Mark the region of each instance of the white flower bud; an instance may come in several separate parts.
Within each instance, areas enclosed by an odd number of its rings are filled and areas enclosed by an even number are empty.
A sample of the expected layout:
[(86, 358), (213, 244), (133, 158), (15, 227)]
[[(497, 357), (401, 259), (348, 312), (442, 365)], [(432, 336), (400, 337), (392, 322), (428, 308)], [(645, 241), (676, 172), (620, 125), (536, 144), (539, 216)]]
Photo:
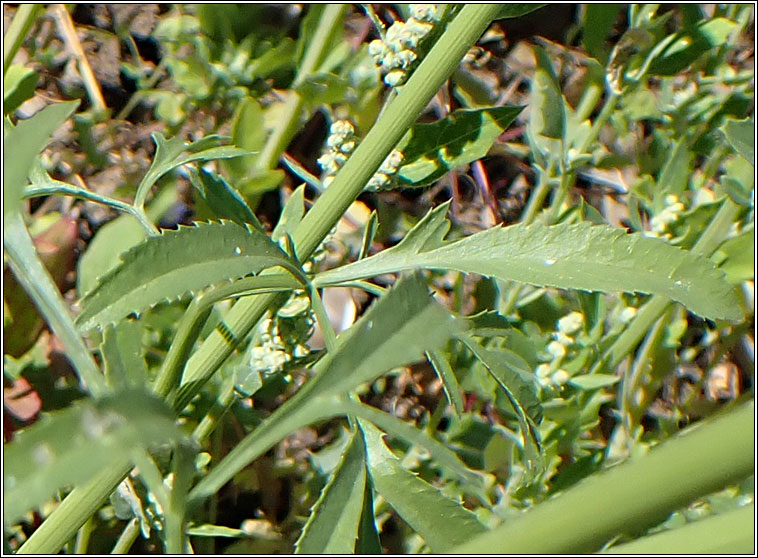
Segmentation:
[(584, 324), (584, 314), (575, 311), (570, 313), (558, 320), (558, 331), (567, 335), (572, 335), (581, 329)]

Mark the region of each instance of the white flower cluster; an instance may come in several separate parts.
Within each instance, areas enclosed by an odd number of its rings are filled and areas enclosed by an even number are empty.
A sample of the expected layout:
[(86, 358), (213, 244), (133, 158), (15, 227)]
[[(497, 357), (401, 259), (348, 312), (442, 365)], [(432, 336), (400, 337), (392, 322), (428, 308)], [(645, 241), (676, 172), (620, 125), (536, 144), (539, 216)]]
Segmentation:
[(376, 173), (372, 177), (365, 188), (370, 191), (377, 191), (388, 187), (393, 183), (393, 179), (404, 159), (403, 153), (397, 149), (393, 149), (384, 161)]
[[(326, 187), (333, 181), (337, 173), (347, 160), (349, 156), (355, 149), (358, 143), (353, 124), (347, 120), (335, 120), (330, 127), (330, 134), (327, 139), (325, 152), (318, 158), (317, 162), (324, 172), (321, 183)], [(393, 179), (404, 159), (403, 153), (395, 149), (386, 158), (378, 170), (369, 181), (366, 187), (367, 190), (374, 191), (389, 187), (392, 183)]]
[(344, 164), (357, 145), (357, 139), (355, 135), (355, 129), (352, 123), (347, 120), (335, 120), (330, 127), (330, 133), (326, 141), (327, 148), (323, 154), (318, 158), (317, 162), (324, 172), (322, 182), (325, 188), (333, 181), (335, 176), (339, 170)]
[(557, 329), (552, 335), (554, 339), (547, 346), (547, 351), (550, 355), (550, 362), (539, 365), (536, 370), (538, 381), (543, 387), (560, 387), (567, 383), (571, 377), (570, 373), (561, 367), (562, 362), (575, 342), (574, 335), (581, 331), (584, 325), (584, 315), (579, 312), (572, 312), (557, 321)]
[(669, 226), (679, 220), (680, 216), (686, 209), (685, 205), (679, 201), (678, 195), (671, 194), (666, 196), (664, 209), (660, 212), (652, 217), (650, 221), (650, 226), (651, 230), (646, 235), (666, 239), (672, 238), (669, 230)]
[(263, 319), (258, 327), (258, 336), (261, 344), (251, 349), (250, 354), (250, 366), (261, 373), (265, 377), (283, 372), (287, 364), (308, 355), (310, 350), (306, 343), (313, 333), (314, 325), (314, 319), (309, 299), (305, 294), (293, 293), (288, 302), (273, 315)]
[(385, 74), (384, 82), (391, 87), (396, 87), (403, 84), (407, 78), (407, 72), (418, 58), (419, 54), (418, 49), (420, 41), (432, 30), (439, 19), (440, 15), (436, 4), (411, 4), (411, 16), (406, 22), (396, 21), (390, 26), (385, 35), (384, 39), (376, 39), (369, 44), (368, 51)]

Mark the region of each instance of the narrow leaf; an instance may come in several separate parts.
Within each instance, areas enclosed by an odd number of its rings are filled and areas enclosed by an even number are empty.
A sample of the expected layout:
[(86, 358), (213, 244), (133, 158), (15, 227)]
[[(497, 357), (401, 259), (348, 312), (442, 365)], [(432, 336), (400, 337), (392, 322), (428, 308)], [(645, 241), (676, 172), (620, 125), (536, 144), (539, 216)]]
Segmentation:
[(174, 418), (169, 408), (158, 398), (142, 391), (122, 391), (94, 403), (89, 400), (47, 417), (19, 434), (17, 438), (6, 447), (4, 465), (4, 501), (6, 521), (13, 522), (27, 511), (51, 498), (57, 489), (87, 480), (97, 473), (110, 467), (119, 467), (130, 458), (134, 449), (179, 439), (183, 435), (174, 423)]
[(355, 433), (345, 451), (341, 461), (333, 473), (313, 508), (300, 536), (295, 545), (295, 554), (351, 554), (354, 549), (361, 521), (366, 480), (365, 447), (361, 433)]
[(398, 146), (404, 156), (403, 163), (398, 170), (399, 184), (406, 187), (420, 187), (434, 182), (451, 170), (479, 159), (485, 156), (495, 141), (520, 113), (524, 107), (498, 107), (475, 110), (458, 110), (451, 115), (437, 122), (429, 124), (417, 124), (412, 127)]
[(369, 423), (359, 420), (360, 425), (366, 444), (370, 477), (374, 487), (410, 526), (424, 538), (433, 553), (439, 553), (470, 540), (486, 531), (485, 527), (477, 520), (475, 515), (456, 502), (446, 497), (437, 489), (403, 467), (396, 456), (387, 448), (382, 439), (381, 432)]
[(299, 391), (234, 448), (191, 492), (191, 499), (198, 501), (211, 495), (243, 468), (287, 435), (298, 428), (324, 418), (352, 413), (349, 401), (342, 402), (337, 395), (351, 391), (362, 383), (369, 382), (393, 368), (421, 360), (425, 351), (438, 349), (463, 326), (431, 298), (421, 277), (416, 274), (401, 279), (361, 317), (359, 321), (339, 336), (336, 353), (329, 353), (314, 366), (315, 374)]
[(81, 300), (83, 310), (77, 320), (80, 327), (87, 329), (117, 321), (134, 312), (138, 313), (164, 300), (174, 299), (188, 292), (197, 290), (228, 280), (259, 272), (266, 267), (281, 266), (294, 270), (294, 264), (281, 249), (264, 234), (228, 221), (217, 223), (205, 223), (164, 231), (161, 235), (149, 238), (124, 254), (120, 265), (102, 278), (98, 286)]
[(383, 551), (376, 525), (374, 513), (374, 509), (373, 490), (370, 483), (365, 483), (364, 492), (364, 499), (358, 538), (354, 550), (355, 554), (362, 555), (380, 555)]
[(12, 114), (20, 105), (33, 96), (39, 79), (39, 74), (35, 71), (22, 65), (12, 65), (7, 70), (4, 77), (4, 99), (3, 110), (5, 115)]
[(591, 390), (609, 386), (614, 384), (621, 380), (619, 377), (613, 375), (603, 374), (591, 374), (589, 375), (581, 375), (570, 379), (568, 383), (579, 389), (586, 390)]
[(302, 185), (294, 190), (285, 205), (280, 215), (279, 220), (270, 237), (276, 241), (288, 234), (293, 232), (303, 218), (305, 206), (304, 195), (305, 185)]
[(539, 433), (535, 424), (540, 422), (542, 418), (542, 407), (536, 392), (536, 387), (532, 378), (528, 377), (523, 371), (519, 370), (520, 366), (517, 361), (522, 360), (516, 354), (501, 348), (498, 352), (488, 350), (472, 337), (461, 335), (461, 339), (485, 367), (504, 392), (514, 411), (518, 420), (523, 440), (523, 445), (527, 461), (533, 466), (538, 466), (541, 462), (541, 455), (542, 451)]
[(400, 279), (392, 289), (366, 312), (360, 320), (338, 338), (338, 350), (330, 354), (316, 364), (317, 375), (310, 383), (311, 395), (334, 394), (346, 393), (362, 383), (372, 381), (382, 373), (393, 368), (422, 360), (426, 351), (436, 349), (462, 328), (462, 324), (445, 309), (433, 300), (426, 287), (423, 278), (417, 273)]
[(435, 371), (442, 382), (444, 390), (449, 402), (454, 410), (456, 415), (459, 416), (463, 413), (463, 402), (461, 394), (461, 388), (449, 362), (444, 353), (437, 351), (427, 352), (427, 356)]
[(443, 205), (433, 210), (397, 245), (369, 258), (317, 275), (313, 284), (324, 286), (413, 269), (447, 269), (550, 287), (596, 291), (621, 291), (660, 294), (682, 303), (694, 313), (710, 318), (738, 319), (741, 315), (734, 292), (710, 260), (640, 234), (627, 234), (621, 229), (584, 223), (548, 226), (542, 223), (496, 227), (453, 242), (443, 243), (442, 237), (450, 226), (442, 211), (447, 207)]
[(142, 329), (139, 323), (131, 321), (122, 321), (116, 326), (107, 326), (103, 333), (103, 342), (101, 348), (101, 352), (104, 363), (104, 373), (109, 386), (116, 389), (139, 388), (146, 386), (147, 378), (147, 369), (143, 354), (141, 342)]

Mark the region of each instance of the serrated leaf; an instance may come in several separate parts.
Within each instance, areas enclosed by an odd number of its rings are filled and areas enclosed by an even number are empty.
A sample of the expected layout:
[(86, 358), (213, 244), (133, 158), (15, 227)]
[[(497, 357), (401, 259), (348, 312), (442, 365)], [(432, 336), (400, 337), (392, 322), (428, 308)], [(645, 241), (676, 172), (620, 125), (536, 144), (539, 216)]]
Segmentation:
[[(250, 155), (248, 151), (232, 146), (218, 146), (219, 142), (224, 138), (220, 136), (208, 136), (188, 145), (179, 137), (168, 140), (159, 132), (153, 132), (152, 137), (156, 145), (156, 151), (151, 165), (139, 185), (135, 197), (135, 205), (139, 207), (144, 204), (150, 189), (160, 177), (172, 170), (189, 162), (231, 158)], [(184, 155), (185, 151), (189, 153)]]
[(80, 103), (76, 101), (52, 104), (46, 107), (27, 120), (20, 121), (16, 126), (12, 126), (7, 118), (4, 120), (3, 165), (3, 211), (6, 216), (18, 210), (22, 192), (28, 181), (27, 178), (35, 159), (45, 146), (52, 133), (72, 114)]
[(27, 511), (51, 498), (57, 489), (87, 480), (97, 473), (111, 467), (121, 467), (124, 461), (129, 459), (135, 449), (181, 439), (183, 433), (175, 426), (173, 414), (163, 401), (144, 391), (120, 391), (95, 403), (88, 400), (49, 416), (20, 433), (14, 441), (6, 446), (4, 458), (4, 508), (6, 521), (13, 522)]
[(263, 227), (238, 191), (226, 182), (223, 177), (201, 168), (198, 172), (193, 169), (188, 169), (191, 183), (200, 194), (218, 219), (230, 219), (239, 225), (250, 224), (263, 233)]
[(520, 113), (523, 107), (499, 107), (475, 110), (459, 110), (437, 122), (429, 124), (417, 124), (412, 127), (398, 146), (404, 156), (403, 162), (398, 171), (398, 184), (405, 187), (419, 187), (432, 183), (451, 170), (479, 159), (485, 156), (495, 141)]
[[(146, 238), (145, 230), (132, 215), (123, 214), (102, 226), (88, 244), (86, 249), (77, 262), (76, 284), (77, 294), (81, 297), (90, 291), (97, 285), (98, 279), (120, 264), (119, 256)], [(153, 222), (162, 216), (176, 200), (176, 191), (168, 188), (158, 194), (151, 202), (147, 209), (147, 215)]]
[(468, 541), (487, 530), (477, 519), (475, 515), (458, 503), (445, 496), (437, 489), (403, 467), (396, 456), (387, 448), (383, 441), (381, 432), (369, 423), (358, 419), (366, 444), (370, 477), (373, 486), (414, 530), (423, 537), (433, 553), (440, 553), (457, 545)]
[(361, 521), (366, 480), (365, 446), (361, 434), (356, 432), (344, 453), (341, 461), (333, 473), (315, 505), (295, 545), (295, 554), (351, 554), (354, 550)]
[(736, 120), (728, 118), (720, 128), (731, 146), (750, 163), (754, 166), (755, 134), (755, 123), (753, 118), (741, 120)]
[(267, 267), (280, 266), (295, 270), (295, 265), (283, 251), (264, 234), (228, 221), (208, 223), (200, 223), (193, 226), (182, 226), (177, 230), (167, 230), (157, 236), (149, 238), (122, 255), (122, 263), (103, 277), (97, 287), (81, 300), (83, 310), (77, 319), (79, 327), (86, 329), (118, 321), (133, 312), (138, 313), (164, 300), (172, 300), (188, 292), (199, 290), (226, 280), (234, 279), (258, 272)]
[(731, 288), (710, 260), (640, 234), (628, 234), (617, 228), (583, 223), (548, 226), (542, 223), (493, 228), (453, 242), (444, 243), (442, 237), (449, 226), (443, 212), (447, 207), (443, 205), (429, 212), (399, 244), (372, 257), (316, 275), (314, 284), (324, 286), (413, 269), (448, 269), (542, 286), (603, 292), (620, 291), (660, 294), (682, 303), (694, 313), (709, 318), (738, 319), (741, 315), (738, 302)]

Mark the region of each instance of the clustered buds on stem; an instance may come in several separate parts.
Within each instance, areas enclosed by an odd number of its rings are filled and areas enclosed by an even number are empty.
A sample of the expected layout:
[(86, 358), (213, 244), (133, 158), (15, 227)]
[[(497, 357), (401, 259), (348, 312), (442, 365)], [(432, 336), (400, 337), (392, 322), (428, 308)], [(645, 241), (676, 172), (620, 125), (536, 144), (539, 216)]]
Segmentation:
[(261, 344), (252, 348), (250, 352), (250, 366), (266, 377), (281, 373), (285, 370), (287, 364), (308, 355), (310, 350), (306, 343), (313, 333), (315, 321), (308, 297), (303, 293), (294, 292), (290, 297), (288, 301), (274, 314), (263, 319), (258, 326), (258, 336)]
[[(317, 161), (323, 170), (322, 184), (326, 187), (333, 181), (337, 173), (347, 160), (349, 156), (355, 149), (359, 141), (355, 133), (355, 128), (349, 120), (335, 120), (330, 127), (330, 134), (327, 139), (325, 151)], [(393, 183), (393, 179), (404, 159), (403, 153), (396, 149), (389, 154), (380, 167), (365, 186), (368, 191), (376, 191), (390, 187)]]
[(411, 16), (406, 22), (396, 21), (388, 29), (383, 39), (376, 39), (370, 43), (368, 52), (375, 60), (385, 74), (384, 82), (391, 87), (396, 87), (403, 84), (407, 78), (408, 72), (419, 57), (419, 45), (422, 40), (434, 27), (441, 17), (436, 4), (413, 4), (410, 6)]
[(560, 367), (563, 361), (575, 343), (574, 336), (584, 328), (584, 315), (579, 312), (571, 312), (557, 321), (557, 329), (552, 335), (554, 339), (545, 347), (550, 355), (550, 363), (543, 363), (538, 366), (536, 372), (538, 382), (544, 387), (560, 387), (567, 383), (572, 376), (568, 371)]
[(666, 195), (664, 209), (660, 212), (652, 217), (650, 221), (650, 231), (647, 236), (659, 237), (664, 239), (668, 239), (672, 236), (668, 229), (670, 225), (678, 221), (682, 214), (686, 209), (685, 205), (679, 200), (678, 196), (674, 194)]

